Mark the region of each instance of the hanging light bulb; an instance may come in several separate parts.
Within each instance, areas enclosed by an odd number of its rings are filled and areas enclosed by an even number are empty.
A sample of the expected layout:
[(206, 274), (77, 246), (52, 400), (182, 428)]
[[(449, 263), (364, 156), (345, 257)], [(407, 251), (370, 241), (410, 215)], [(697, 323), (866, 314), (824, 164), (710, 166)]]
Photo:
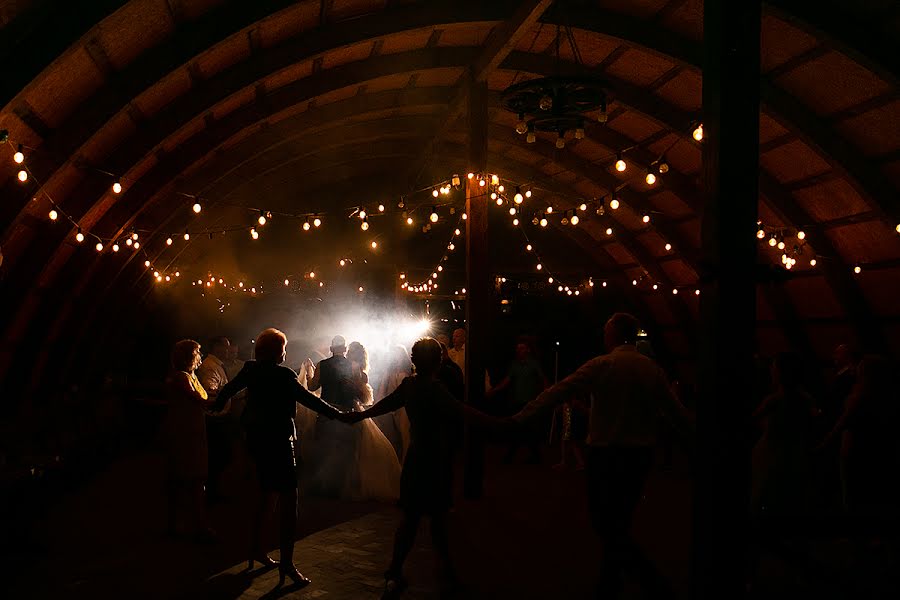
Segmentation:
[(655, 184), (657, 179), (655, 174), (654, 174), (650, 168), (649, 167), (646, 175), (645, 180), (648, 185), (652, 185)]
[[(524, 200), (523, 196), (519, 188), (517, 186), (516, 189), (514, 197), (514, 202), (517, 204), (522, 204)], [(898, 230), (900, 230), (900, 225), (898, 225)]]
[(316, 275), (317, 274), (313, 271), (312, 270), (309, 274), (309, 278), (311, 279), (315, 279)]
[(567, 216), (567, 213), (564, 213), (562, 218), (561, 220), (561, 224), (563, 225), (567, 225), (569, 222), (569, 220)]
[(16, 164), (20, 164), (24, 162), (23, 145), (19, 144), (16, 152), (15, 152), (13, 157)]
[(677, 288), (673, 288), (672, 293), (673, 295), (677, 295), (678, 294), (678, 290)]
[(379, 204), (378, 207), (378, 211), (383, 213), (385, 210), (386, 209), (384, 204)]
[(502, 206), (503, 204), (503, 199), (495, 194), (492, 195), (497, 197), (495, 198), (497, 206)]
[(151, 264), (149, 260), (145, 260), (144, 265), (149, 268)]
[(759, 228), (757, 232), (757, 238), (760, 239), (764, 239), (765, 235), (765, 232), (763, 228)]
[(664, 247), (666, 251), (670, 251), (672, 250), (672, 246), (670, 243), (666, 243)]
[(779, 250), (784, 250), (784, 249), (786, 246), (785, 242), (782, 240), (778, 242), (777, 246)]
[(800, 240), (804, 240), (806, 236), (805, 232), (801, 230), (802, 231), (798, 231), (797, 236), (798, 239)]
[(260, 211), (260, 214), (258, 218), (258, 222), (260, 226), (264, 226), (267, 222), (267, 218), (263, 211)]
[(658, 288), (658, 284), (653, 284), (652, 288), (653, 290), (657, 290)]
[(115, 242), (112, 246), (113, 253), (114, 252), (118, 252), (120, 248), (118, 244), (116, 243)]
[(498, 175), (492, 173), (491, 178), (491, 185), (494, 186), (498, 186), (500, 181)]
[(467, 213), (463, 212), (461, 215), (461, 219), (463, 220), (467, 220)]
[(659, 173), (664, 174), (666, 174), (669, 170), (669, 166), (667, 162), (660, 162), (659, 161), (658, 166)]
[(166, 240), (166, 244), (167, 246), (171, 246), (173, 243), (173, 241), (171, 237), (168, 237)]
[(692, 132), (692, 137), (698, 142), (702, 141), (703, 137), (703, 126), (701, 122)]
[(49, 218), (53, 221), (56, 221), (58, 218), (58, 213), (56, 209), (51, 209), (48, 214)]
[(119, 180), (118, 179), (113, 183), (112, 187), (112, 191), (116, 194), (120, 194), (122, 190), (122, 186)]
[(895, 228), (896, 232), (899, 233), (900, 233), (900, 223), (898, 223)]
[(573, 213), (572, 217), (570, 219), (570, 224), (574, 226), (578, 225), (580, 219), (577, 215)]
[(696, 296), (699, 296), (700, 295), (700, 291), (699, 289), (695, 289), (695, 292), (694, 292)]
[(812, 258), (809, 263), (811, 267), (815, 267), (817, 264), (817, 260), (816, 258)]
[(202, 205), (198, 202), (193, 204), (192, 209), (195, 214), (199, 214), (202, 210)]
[(96, 251), (101, 253), (104, 247), (102, 243), (98, 241), (95, 247)]
[(541, 227), (547, 227), (548, 223), (548, 219), (547, 221), (546, 217), (542, 217), (539, 222)]
[(515, 127), (515, 131), (519, 134), (524, 134), (528, 131), (528, 126), (524, 119), (525, 119), (525, 115), (523, 113), (519, 113), (517, 122)]
[(514, 218), (512, 222), (513, 226), (518, 226), (519, 224), (519, 220), (516, 216), (516, 218)]
[(366, 219), (367, 215), (365, 208), (361, 208), (359, 211), (358, 215), (360, 219)]
[(649, 225), (651, 218), (649, 214), (649, 213), (645, 213), (642, 217), (642, 222)]
[(587, 209), (587, 204), (585, 203), (581, 203), (579, 206), (579, 210), (584, 211), (588, 210)]
[(256, 230), (255, 228), (251, 228), (250, 233), (251, 237), (253, 240), (257, 240), (259, 238), (259, 234)]
[(533, 250), (533, 247), (530, 243), (526, 245), (526, 250), (530, 252), (531, 251)]
[(364, 291), (364, 287), (363, 286), (359, 286), (358, 288), (358, 292), (362, 293)]
[(316, 215), (313, 220), (313, 226), (317, 228), (319, 228), (322, 224), (322, 219), (317, 215)]
[(498, 191), (502, 193), (505, 191), (505, 186), (501, 184), (501, 185), (498, 186)]
[(369, 228), (369, 224), (367, 218), (364, 218), (360, 226), (363, 231), (367, 231)]
[(774, 236), (769, 239), (768, 243), (770, 247), (774, 247), (776, 246), (778, 242), (776, 238)]
[(377, 249), (378, 245), (377, 241), (372, 241), (370, 245), (372, 249)]
[(614, 210), (616, 210), (620, 207), (620, 203), (614, 192), (611, 200), (610, 201), (610, 208)]
[(130, 237), (126, 239), (126, 245), (130, 247), (133, 245), (133, 241)]
[(615, 165), (616, 170), (619, 172), (624, 172), (627, 168), (627, 163), (623, 160), (621, 152), (617, 154), (617, 159)]
[(413, 216), (407, 215), (406, 220), (407, 225), (413, 225), (414, 221), (412, 217)]
[(553, 212), (553, 208), (551, 204), (550, 206), (548, 206), (545, 212), (548, 214), (552, 214)]
[(457, 236), (459, 236), (461, 234), (461, 230), (458, 228), (457, 227), (454, 231), (454, 235)]
[(515, 207), (510, 207), (508, 212), (510, 216), (515, 216), (517, 211)]
[(134, 249), (139, 249), (140, 247), (140, 243), (135, 241), (133, 245)]
[(854, 268), (854, 273), (858, 274), (861, 273), (861, 266), (860, 266), (857, 264)]
[(608, 227), (605, 232), (607, 234), (605, 235), (611, 236), (613, 233), (613, 229), (610, 227)]
[(28, 174), (26, 170), (22, 169), (23, 170), (18, 171), (17, 177), (20, 182), (26, 182), (28, 178)]
[(343, 267), (346, 265), (346, 260), (344, 259), (340, 259), (339, 264), (342, 268)]
[(437, 188), (434, 188), (432, 191), (432, 196), (436, 198), (439, 196), (439, 192)]
[(311, 227), (309, 219), (307, 218), (304, 222), (302, 226), (302, 229), (305, 231), (309, 231)]
[(480, 178), (479, 181), (479, 185), (480, 187), (484, 187), (486, 184), (487, 183), (485, 179), (484, 178)]
[(80, 228), (79, 227), (75, 236), (76, 241), (80, 243), (84, 241), (85, 237), (82, 232)]
[(190, 239), (190, 234), (186, 231), (183, 236), (185, 241), (189, 241)]
[(536, 268), (539, 272), (543, 268), (541, 263), (537, 263)]

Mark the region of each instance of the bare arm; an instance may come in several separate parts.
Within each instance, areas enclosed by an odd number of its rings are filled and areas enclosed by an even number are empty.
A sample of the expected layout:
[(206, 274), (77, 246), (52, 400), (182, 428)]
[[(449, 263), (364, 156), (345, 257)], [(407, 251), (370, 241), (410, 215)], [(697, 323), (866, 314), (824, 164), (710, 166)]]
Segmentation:
[(519, 422), (528, 421), (579, 394), (590, 393), (593, 384), (603, 372), (605, 365), (602, 357), (591, 360), (572, 374), (543, 392), (534, 400), (524, 407), (513, 419)]
[(252, 362), (247, 361), (244, 365), (235, 378), (224, 385), (218, 392), (214, 400), (215, 403), (212, 410), (216, 412), (223, 410), (228, 400), (247, 387), (249, 369), (252, 369)]
[(356, 420), (360, 420), (377, 417), (404, 408), (406, 399), (405, 387), (402, 383), (396, 390), (368, 409), (354, 415)]
[(308, 380), (308, 387), (309, 391), (314, 391), (318, 390), (321, 386), (320, 378), (321, 372), (321, 362), (316, 364), (312, 377)]
[(298, 380), (291, 378), (288, 382), (292, 396), (296, 402), (317, 413), (333, 419), (339, 417), (342, 413), (332, 406), (310, 392), (300, 384)]

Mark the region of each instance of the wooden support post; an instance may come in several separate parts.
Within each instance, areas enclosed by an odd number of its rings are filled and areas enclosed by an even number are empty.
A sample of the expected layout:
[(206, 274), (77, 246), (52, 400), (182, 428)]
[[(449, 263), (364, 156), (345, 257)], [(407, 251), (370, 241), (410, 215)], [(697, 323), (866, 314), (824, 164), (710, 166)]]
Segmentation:
[(747, 0), (739, 2), (709, 1), (704, 4), (703, 123), (703, 151), (704, 214), (702, 223), (701, 360), (699, 375), (700, 395), (697, 411), (696, 487), (694, 502), (694, 597), (700, 599), (740, 598), (745, 594), (747, 555), (750, 538), (750, 416), (754, 399), (752, 395), (756, 305), (756, 282), (758, 191), (759, 69), (761, 1)]
[[(484, 383), (490, 337), (492, 284), (488, 240), (488, 204), (486, 200), (487, 188), (479, 186), (478, 177), (466, 180), (466, 291), (466, 328), (467, 332), (466, 355), (466, 402), (477, 407), (483, 406), (485, 390)], [(488, 96), (486, 83), (477, 81), (470, 75), (468, 82), (468, 123), (469, 143), (468, 172), (485, 173), (487, 168), (488, 110)], [(467, 429), (465, 449), (464, 493), (467, 498), (475, 499), (483, 494), (484, 443), (480, 436)]]

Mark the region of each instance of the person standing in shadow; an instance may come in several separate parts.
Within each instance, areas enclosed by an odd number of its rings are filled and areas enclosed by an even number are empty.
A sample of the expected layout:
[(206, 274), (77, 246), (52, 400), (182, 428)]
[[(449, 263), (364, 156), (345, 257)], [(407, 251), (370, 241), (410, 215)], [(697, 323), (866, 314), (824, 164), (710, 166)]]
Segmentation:
[[(326, 418), (319, 417), (315, 427), (315, 440), (313, 448), (312, 473), (310, 477), (310, 491), (326, 497), (337, 498), (346, 490), (352, 487), (351, 479), (355, 462), (357, 437), (353, 429)], [(337, 335), (332, 340), (330, 349), (333, 354), (330, 358), (320, 361), (308, 383), (308, 389), (312, 392), (321, 389), (321, 400), (343, 411), (351, 411), (355, 409), (357, 392), (353, 382), (351, 361), (346, 357), (347, 347), (344, 336)], [(307, 359), (307, 370), (311, 365), (311, 361)]]
[(589, 510), (593, 528), (603, 544), (597, 598), (616, 598), (622, 592), (625, 573), (635, 574), (652, 598), (666, 598), (672, 595), (669, 584), (631, 537), (630, 531), (634, 514), (652, 466), (657, 432), (657, 415), (660, 411), (684, 431), (692, 429), (692, 419), (671, 392), (663, 370), (650, 358), (640, 353), (636, 346), (639, 324), (636, 318), (626, 313), (616, 313), (606, 322), (603, 339), (608, 353), (590, 360), (572, 374), (543, 392), (512, 419), (524, 426), (530, 426), (555, 407), (575, 397), (591, 395), (586, 475)]
[(400, 593), (407, 585), (402, 573), (404, 563), (413, 546), (422, 517), (430, 517), (432, 538), (436, 554), (438, 576), (444, 589), (453, 589), (457, 584), (450, 558), (447, 521), (452, 495), (452, 458), (456, 440), (461, 434), (463, 422), (486, 427), (502, 427), (503, 421), (485, 415), (455, 399), (438, 380), (442, 357), (440, 344), (432, 338), (423, 338), (413, 345), (411, 355), (416, 374), (405, 379), (395, 391), (367, 410), (342, 417), (353, 422), (382, 415), (405, 407), (411, 424), (411, 443), (402, 468), (400, 487), (400, 506), (403, 511), (403, 517), (396, 533), (391, 563), (386, 573), (385, 597), (393, 597)]
[[(297, 402), (325, 418), (336, 419), (342, 415), (338, 410), (307, 391), (300, 383), (292, 370), (281, 365), (285, 359), (286, 335), (277, 329), (267, 329), (259, 334), (255, 344), (255, 360), (247, 361), (236, 377), (222, 388), (217, 399), (216, 408), (223, 407), (229, 399), (246, 388), (248, 392), (243, 417), (248, 449), (256, 468), (261, 494), (253, 524), (248, 568), (252, 569), (254, 560), (269, 568), (279, 566), (281, 586), (288, 576), (301, 588), (311, 582), (293, 566), (293, 550), (296, 531), (298, 498), (295, 449), (296, 437), (294, 418)], [(280, 564), (265, 554), (262, 540), (263, 522), (268, 515), (273, 514), (277, 505), (280, 505)]]

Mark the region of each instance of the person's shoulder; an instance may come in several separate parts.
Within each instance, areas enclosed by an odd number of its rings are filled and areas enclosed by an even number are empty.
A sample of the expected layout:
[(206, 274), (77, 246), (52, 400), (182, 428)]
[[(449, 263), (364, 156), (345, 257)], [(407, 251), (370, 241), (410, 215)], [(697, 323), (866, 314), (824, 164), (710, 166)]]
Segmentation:
[(274, 365), (274, 371), (277, 377), (283, 378), (296, 379), (298, 374), (290, 368), (286, 366), (282, 365)]

